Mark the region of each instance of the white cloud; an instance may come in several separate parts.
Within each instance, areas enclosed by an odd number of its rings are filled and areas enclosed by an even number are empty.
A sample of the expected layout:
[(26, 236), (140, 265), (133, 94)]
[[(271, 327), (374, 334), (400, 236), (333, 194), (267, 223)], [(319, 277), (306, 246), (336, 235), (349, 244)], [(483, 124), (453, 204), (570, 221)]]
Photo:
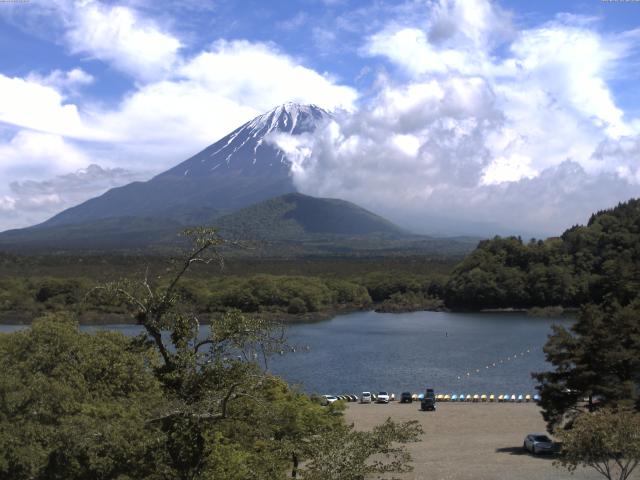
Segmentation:
[(72, 53), (89, 55), (90, 57), (109, 62), (117, 68), (142, 80), (154, 80), (170, 72), (177, 59), (178, 52), (182, 45), (176, 37), (164, 31), (152, 22), (140, 17), (135, 10), (122, 6), (108, 6), (96, 1), (89, 0), (75, 2), (66, 15), (68, 26), (65, 37)]
[(362, 52), (368, 56), (384, 57), (401, 71), (399, 79), (382, 78), (377, 94), (353, 114), (336, 117), (336, 122), (314, 138), (305, 138), (290, 151), (295, 164), (294, 181), (303, 192), (345, 198), (364, 205), (422, 231), (438, 231), (433, 219), (452, 218), (447, 227), (486, 223), (485, 234), (506, 229), (556, 234), (573, 223), (584, 221), (588, 213), (640, 194), (639, 135), (638, 121), (627, 118), (612, 94), (608, 81), (616, 77), (622, 61), (632, 52), (634, 34), (599, 35), (592, 20), (563, 15), (551, 22), (517, 32), (509, 22), (509, 14), (485, 0), (464, 1), (444, 0), (430, 3), (430, 18), (423, 26), (390, 24), (370, 37)]
[(82, 117), (76, 104), (67, 102), (62, 94), (54, 86), (41, 83), (37, 80), (15, 77), (11, 78), (0, 74), (0, 122), (50, 133), (73, 137), (92, 139), (106, 139), (109, 135), (96, 128), (90, 127)]
[(0, 145), (0, 178), (7, 179), (16, 179), (55, 175), (86, 166), (89, 162), (88, 157), (79, 149), (68, 143), (59, 135), (37, 132), (26, 130), (21, 130), (14, 135), (9, 142)]
[(9, 196), (5, 195), (4, 196), (0, 196), (0, 212), (9, 212), (15, 210), (15, 199)]
[(333, 109), (337, 107), (350, 107), (358, 96), (351, 87), (336, 85), (335, 80), (303, 66), (292, 58), (278, 51), (275, 47), (260, 43), (253, 43), (246, 41), (231, 41), (219, 40), (213, 44), (209, 51), (201, 53), (189, 61), (179, 70), (179, 74), (191, 80), (211, 92), (216, 92), (223, 97), (247, 104), (259, 110), (264, 111), (287, 101), (303, 103), (315, 103), (327, 109)]
[(50, 177), (41, 181), (27, 180), (11, 182), (9, 192), (5, 195), (0, 195), (0, 230), (23, 227), (42, 222), (60, 211), (103, 193), (110, 188), (120, 186), (140, 178), (140, 174), (119, 168), (105, 168), (91, 163), (88, 167), (80, 169), (74, 172)]
[(47, 75), (43, 76), (36, 72), (31, 72), (26, 79), (29, 82), (36, 83), (45, 86), (50, 86), (61, 92), (67, 92), (71, 94), (77, 94), (79, 89), (85, 86), (92, 84), (95, 80), (93, 76), (80, 68), (75, 68), (68, 71), (54, 70)]

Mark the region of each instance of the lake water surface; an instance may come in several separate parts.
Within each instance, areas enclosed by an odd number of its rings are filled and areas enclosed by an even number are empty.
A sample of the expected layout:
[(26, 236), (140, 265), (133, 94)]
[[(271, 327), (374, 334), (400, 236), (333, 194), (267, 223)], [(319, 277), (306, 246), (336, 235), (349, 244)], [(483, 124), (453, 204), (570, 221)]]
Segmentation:
[[(524, 393), (535, 393), (534, 384), (529, 372), (548, 370), (542, 349), (553, 324), (568, 326), (572, 320), (535, 318), (519, 313), (465, 313), (418, 312), (401, 314), (383, 314), (372, 312), (359, 312), (340, 316), (320, 323), (293, 325), (288, 328), (287, 335), (289, 343), (296, 346), (296, 351), (272, 358), (269, 363), (270, 370), (291, 382), (300, 384), (306, 392), (335, 394), (385, 390), (398, 393), (405, 391), (419, 392), (429, 387), (443, 393)], [(140, 327), (133, 325), (113, 325), (105, 327), (81, 327), (90, 331), (99, 328), (111, 328), (132, 336), (139, 333)], [(11, 331), (21, 327), (2, 325), (0, 331)]]

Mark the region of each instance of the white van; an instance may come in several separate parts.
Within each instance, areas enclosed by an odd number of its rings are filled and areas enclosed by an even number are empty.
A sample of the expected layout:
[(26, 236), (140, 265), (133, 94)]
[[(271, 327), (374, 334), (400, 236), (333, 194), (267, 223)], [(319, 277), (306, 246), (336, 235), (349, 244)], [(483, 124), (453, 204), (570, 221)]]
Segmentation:
[(360, 398), (360, 403), (372, 403), (372, 394), (369, 392), (362, 392), (362, 394)]

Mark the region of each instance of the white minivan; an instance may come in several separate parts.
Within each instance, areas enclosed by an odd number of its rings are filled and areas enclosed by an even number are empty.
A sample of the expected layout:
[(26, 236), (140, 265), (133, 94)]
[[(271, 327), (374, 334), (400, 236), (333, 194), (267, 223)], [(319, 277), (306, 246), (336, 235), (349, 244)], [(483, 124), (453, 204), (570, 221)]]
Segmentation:
[(362, 392), (362, 394), (360, 398), (360, 403), (372, 403), (372, 394), (369, 392)]

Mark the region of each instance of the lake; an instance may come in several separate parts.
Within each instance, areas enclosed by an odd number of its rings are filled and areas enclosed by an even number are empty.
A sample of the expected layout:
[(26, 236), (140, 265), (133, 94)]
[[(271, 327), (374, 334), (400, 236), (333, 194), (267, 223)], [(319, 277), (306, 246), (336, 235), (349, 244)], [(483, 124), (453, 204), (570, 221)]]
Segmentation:
[[(287, 335), (289, 343), (296, 346), (296, 351), (273, 357), (269, 363), (270, 370), (291, 382), (299, 384), (306, 392), (335, 394), (385, 390), (398, 394), (403, 391), (419, 392), (429, 387), (443, 393), (512, 393), (533, 394), (535, 382), (531, 379), (530, 372), (548, 370), (542, 349), (553, 324), (569, 326), (571, 319), (534, 318), (522, 313), (464, 313), (420, 312), (393, 314), (359, 312), (340, 316), (324, 322), (289, 326)], [(132, 336), (140, 332), (140, 327), (133, 325), (113, 325), (106, 327), (81, 327), (89, 331), (99, 328), (111, 328)], [(11, 331), (21, 327), (1, 324), (0, 331)]]

